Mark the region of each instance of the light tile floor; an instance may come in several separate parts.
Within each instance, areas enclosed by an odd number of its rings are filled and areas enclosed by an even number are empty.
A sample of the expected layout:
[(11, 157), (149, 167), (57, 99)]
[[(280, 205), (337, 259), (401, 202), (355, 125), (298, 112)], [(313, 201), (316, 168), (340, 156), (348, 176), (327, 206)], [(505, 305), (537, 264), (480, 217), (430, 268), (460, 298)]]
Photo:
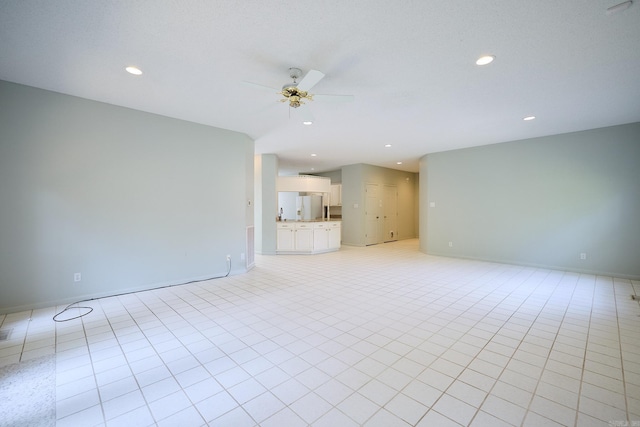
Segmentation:
[(0, 343), (0, 366), (49, 354), (56, 354), (57, 426), (330, 426), (640, 426), (640, 306), (629, 295), (640, 294), (640, 282), (616, 278), (432, 256), (420, 253), (416, 239), (363, 248), (343, 247), (339, 252), (312, 256), (257, 256), (257, 267), (245, 274), (216, 280), (92, 301), (93, 312), (80, 319), (55, 324), (51, 319), (60, 307), (0, 316), (1, 329), (12, 328), (11, 340)]

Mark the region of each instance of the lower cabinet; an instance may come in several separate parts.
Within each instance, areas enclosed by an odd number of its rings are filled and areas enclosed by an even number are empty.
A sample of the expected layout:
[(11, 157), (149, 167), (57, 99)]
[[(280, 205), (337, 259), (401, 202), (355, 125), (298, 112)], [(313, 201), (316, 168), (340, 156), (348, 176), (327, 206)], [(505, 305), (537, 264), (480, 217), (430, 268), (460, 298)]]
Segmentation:
[(313, 251), (313, 228), (312, 223), (303, 223), (295, 225), (295, 251), (306, 252)]
[(295, 251), (295, 242), (294, 238), (295, 234), (295, 225), (292, 223), (279, 223), (277, 226), (277, 244), (276, 251)]
[(340, 248), (341, 236), (341, 223), (337, 221), (330, 221), (328, 222), (282, 223), (277, 223), (277, 253), (305, 253), (309, 254), (335, 251)]
[(339, 249), (341, 245), (341, 223), (335, 222), (336, 223), (331, 223), (328, 234), (329, 234), (329, 248), (335, 248)]
[(341, 222), (323, 222), (314, 224), (314, 251), (318, 252), (321, 251), (326, 251), (339, 249), (341, 244)]
[(329, 247), (328, 240), (328, 233), (329, 229), (327, 228), (325, 223), (318, 223), (314, 225), (313, 241), (314, 251), (327, 251)]

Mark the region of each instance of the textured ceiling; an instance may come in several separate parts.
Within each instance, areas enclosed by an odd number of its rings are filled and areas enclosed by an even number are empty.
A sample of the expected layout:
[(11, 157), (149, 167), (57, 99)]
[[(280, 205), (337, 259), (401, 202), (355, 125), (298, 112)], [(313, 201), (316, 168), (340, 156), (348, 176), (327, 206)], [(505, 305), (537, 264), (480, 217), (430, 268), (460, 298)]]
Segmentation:
[[(256, 153), (277, 153), (283, 172), (327, 171), (347, 164), (364, 163), (417, 172), (419, 158), (427, 153), (640, 121), (640, 2), (619, 13), (608, 15), (604, 11), (622, 0), (474, 0), (406, 1), (354, 0), (131, 1), (7, 0), (0, 1), (0, 79), (246, 133), (256, 141)], [(326, 74), (311, 93), (355, 95), (353, 103), (334, 103), (316, 100), (307, 105), (315, 120), (314, 126), (303, 126), (300, 111), (278, 102), (278, 95), (242, 83), (246, 81), (277, 88), (290, 81), (287, 68), (318, 69)], [(496, 60), (485, 68), (475, 65), (475, 59), (484, 54), (496, 55)], [(137, 78), (123, 71), (128, 64), (140, 67), (145, 74)], [(526, 123), (522, 118), (533, 113), (538, 119)], [(2, 109), (10, 105), (10, 100), (2, 99)]]

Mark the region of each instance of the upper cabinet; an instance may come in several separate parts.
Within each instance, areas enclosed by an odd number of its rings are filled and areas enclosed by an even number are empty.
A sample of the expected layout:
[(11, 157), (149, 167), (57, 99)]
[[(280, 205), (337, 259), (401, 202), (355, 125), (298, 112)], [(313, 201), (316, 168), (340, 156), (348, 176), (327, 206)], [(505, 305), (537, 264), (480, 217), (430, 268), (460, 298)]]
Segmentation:
[(277, 179), (277, 192), (293, 192), (316, 193), (329, 193), (331, 182), (329, 178), (317, 176), (305, 175), (298, 175), (294, 176), (279, 176)]
[(329, 198), (329, 202), (330, 206), (342, 206), (342, 185), (340, 184), (331, 184), (330, 194)]

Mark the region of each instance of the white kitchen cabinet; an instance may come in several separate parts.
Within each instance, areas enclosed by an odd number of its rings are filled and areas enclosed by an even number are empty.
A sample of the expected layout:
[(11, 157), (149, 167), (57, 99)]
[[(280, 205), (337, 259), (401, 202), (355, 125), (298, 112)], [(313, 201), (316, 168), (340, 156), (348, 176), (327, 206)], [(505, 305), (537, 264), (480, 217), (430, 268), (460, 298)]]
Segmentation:
[(329, 229), (327, 226), (328, 223), (323, 222), (319, 223), (314, 223), (314, 251), (318, 252), (322, 252), (326, 251), (329, 247)]
[(313, 251), (313, 223), (297, 223), (295, 227), (295, 250), (299, 252), (309, 252)]
[(336, 221), (332, 222), (328, 222), (328, 236), (329, 234), (328, 248), (332, 250), (336, 250), (340, 248), (341, 244), (341, 223)]
[(314, 252), (323, 252), (336, 250), (340, 248), (341, 240), (341, 223), (336, 221), (328, 222), (316, 223), (314, 226)]
[(342, 185), (340, 184), (332, 184), (331, 186), (331, 190), (330, 194), (329, 201), (330, 206), (342, 206)]
[(277, 253), (302, 254), (310, 254), (334, 251), (340, 249), (341, 233), (341, 223), (338, 221), (320, 221), (318, 222), (282, 222), (277, 224)]
[(295, 233), (295, 223), (286, 223), (282, 222), (277, 224), (277, 244), (276, 251), (294, 251), (295, 247), (295, 241), (294, 237)]

